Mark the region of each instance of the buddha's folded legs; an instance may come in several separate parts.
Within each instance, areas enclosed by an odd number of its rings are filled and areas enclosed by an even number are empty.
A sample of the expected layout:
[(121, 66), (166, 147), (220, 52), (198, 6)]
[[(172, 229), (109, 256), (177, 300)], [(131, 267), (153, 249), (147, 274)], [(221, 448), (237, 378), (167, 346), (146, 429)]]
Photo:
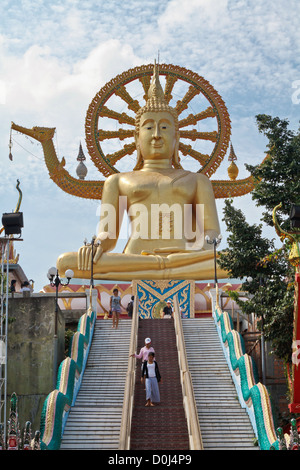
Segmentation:
[[(182, 253), (171, 254), (166, 256), (156, 255), (146, 255), (110, 253), (103, 253), (98, 263), (93, 265), (93, 275), (94, 279), (115, 279), (122, 280), (145, 279), (214, 279), (214, 256), (212, 251), (200, 251), (202, 252)], [(63, 275), (67, 268), (74, 270), (74, 277), (86, 279), (90, 278), (90, 269), (86, 270), (78, 269), (78, 256), (77, 252), (70, 252), (62, 255), (58, 258), (57, 267), (60, 274)], [(228, 274), (218, 268), (218, 277), (228, 277)]]

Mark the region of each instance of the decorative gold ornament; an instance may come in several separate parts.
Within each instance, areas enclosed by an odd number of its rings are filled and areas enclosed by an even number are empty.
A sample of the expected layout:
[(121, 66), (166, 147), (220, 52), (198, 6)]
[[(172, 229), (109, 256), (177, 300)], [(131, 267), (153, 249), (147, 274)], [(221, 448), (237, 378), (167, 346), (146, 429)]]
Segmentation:
[(228, 159), (231, 162), (229, 167), (228, 168), (228, 173), (230, 180), (234, 181), (237, 177), (239, 172), (238, 168), (235, 162), (237, 159), (232, 144), (230, 144), (230, 153)]
[[(39, 140), (43, 147), (46, 163), (50, 176), (57, 185), (70, 194), (82, 197), (102, 200), (96, 251), (93, 255), (93, 279), (129, 280), (144, 279), (160, 280), (177, 279), (183, 280), (208, 279), (214, 278), (214, 253), (205, 241), (207, 237), (218, 237), (220, 230), (215, 201), (217, 197), (234, 197), (250, 192), (254, 186), (252, 177), (242, 180), (210, 181), (210, 177), (217, 169), (224, 158), (230, 142), (230, 119), (224, 102), (214, 88), (200, 76), (186, 69), (177, 66), (162, 64), (159, 68), (151, 64), (128, 70), (105, 85), (96, 95), (89, 106), (86, 117), (86, 142), (91, 159), (99, 171), (108, 178), (104, 181), (87, 181), (74, 178), (65, 169), (65, 160), (58, 161), (53, 143), (54, 129), (35, 127), (31, 130), (12, 124), (12, 128)], [(60, 255), (57, 261), (57, 269), (62, 272), (71, 267), (76, 278), (89, 278), (91, 268), (91, 247), (85, 244), (76, 252), (70, 252)], [(124, 211), (128, 214), (132, 230), (123, 253), (112, 253), (118, 240)], [(200, 165), (199, 171), (190, 171), (182, 167), (188, 160), (189, 156)], [(157, 218), (152, 210), (161, 205), (166, 205), (168, 209), (160, 207), (161, 215)], [(227, 277), (227, 273), (219, 269), (219, 279)], [(120, 141), (125, 141), (119, 150), (114, 150)], [(146, 103), (142, 106), (138, 99), (141, 95)], [(198, 111), (187, 114), (189, 107)], [(116, 168), (122, 158), (122, 168)], [(172, 100), (177, 95), (184, 98)], [(233, 162), (234, 156), (231, 151), (230, 158)], [(165, 81), (164, 90), (160, 82)], [(131, 156), (136, 151), (136, 157)]]
[[(224, 158), (229, 144), (231, 131), (229, 114), (223, 100), (210, 83), (196, 73), (181, 67), (168, 64), (160, 64), (156, 75), (165, 79), (164, 100), (168, 104), (187, 88), (182, 98), (177, 100), (173, 109), (181, 116), (178, 122), (180, 137), (178, 148), (178, 161), (173, 161), (174, 168), (182, 168), (185, 157), (194, 159), (200, 166), (199, 172), (211, 178)], [(87, 148), (93, 163), (105, 177), (120, 171), (115, 167), (122, 158), (126, 167), (133, 163), (134, 170), (141, 168), (142, 162), (132, 156), (136, 150), (134, 139), (138, 123), (135, 116), (142, 107), (136, 96), (141, 97), (147, 105), (149, 89), (153, 72), (153, 63), (130, 69), (108, 82), (94, 97), (87, 110), (85, 126)], [(32, 137), (42, 144), (47, 168), (51, 179), (64, 191), (77, 197), (101, 200), (104, 180), (83, 180), (72, 176), (65, 168), (65, 158), (59, 161), (52, 140), (56, 128), (35, 127), (30, 129), (12, 123), (11, 129)], [(256, 183), (251, 176), (240, 180), (211, 180), (215, 198), (237, 197), (252, 192)], [(118, 150), (112, 153), (104, 151), (102, 147), (114, 141), (115, 138), (116, 143), (124, 141), (124, 145)], [(200, 151), (194, 147), (207, 143), (212, 147), (210, 151)], [(123, 107), (120, 111), (112, 108), (117, 99), (123, 103)], [(203, 109), (194, 112), (194, 100), (198, 100), (195, 107), (199, 107), (199, 100)], [(110, 129), (102, 128), (104, 120), (111, 124)], [(215, 129), (206, 131), (205, 127), (210, 124), (215, 124)], [(190, 107), (192, 112), (185, 116), (182, 115)], [(130, 86), (134, 91), (128, 92)]]
[[(200, 167), (198, 171), (210, 177), (217, 169), (225, 156), (229, 144), (231, 131), (229, 114), (223, 100), (214, 88), (203, 78), (189, 70), (181, 67), (168, 64), (160, 64), (158, 68), (151, 64), (131, 69), (116, 77), (108, 83), (96, 94), (89, 107), (86, 118), (86, 141), (89, 153), (96, 167), (106, 176), (118, 172), (115, 166), (120, 159), (133, 153), (136, 148), (134, 141), (124, 145), (122, 149), (112, 154), (105, 154), (101, 144), (107, 139), (124, 137), (124, 129), (120, 128), (112, 133), (106, 133), (101, 127), (104, 118), (109, 118), (111, 128), (117, 124), (130, 126), (132, 130), (127, 130), (127, 136), (134, 138), (135, 133), (139, 133), (139, 116), (146, 111), (168, 111), (174, 116), (180, 132), (180, 137), (193, 142), (200, 141), (212, 142), (212, 150), (208, 153), (203, 153), (197, 150), (190, 145), (180, 141), (179, 150), (184, 156), (188, 155), (200, 163)], [(144, 91), (143, 98), (147, 101), (143, 107), (125, 91), (125, 87), (139, 82)], [(189, 115), (180, 119), (180, 115), (188, 108), (194, 98), (199, 96), (207, 103), (205, 109), (198, 113)], [(112, 109), (114, 94), (119, 96), (127, 105), (128, 110), (121, 113)], [(175, 103), (174, 107), (169, 106), (176, 85), (180, 88), (188, 88), (183, 98)], [(191, 125), (204, 127), (204, 120), (214, 121), (215, 129), (208, 132), (197, 129), (189, 129)], [(163, 90), (158, 78), (165, 77), (165, 90)], [(173, 162), (173, 167), (182, 168), (181, 162)], [(136, 117), (130, 116), (130, 111), (136, 112)], [(140, 169), (142, 165), (137, 164), (134, 169)], [(150, 81), (153, 74), (154, 67), (154, 79), (150, 85)], [(112, 105), (108, 106), (109, 101)]]

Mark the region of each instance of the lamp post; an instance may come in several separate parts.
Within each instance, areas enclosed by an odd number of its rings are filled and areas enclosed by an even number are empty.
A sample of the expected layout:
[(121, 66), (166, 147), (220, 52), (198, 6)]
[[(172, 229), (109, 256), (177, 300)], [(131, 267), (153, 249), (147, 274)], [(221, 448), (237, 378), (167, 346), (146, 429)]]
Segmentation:
[(67, 286), (70, 282), (71, 278), (74, 276), (74, 272), (70, 269), (66, 270), (65, 275), (68, 280), (64, 284), (59, 276), (58, 271), (55, 267), (51, 267), (48, 271), (47, 276), (50, 282), (50, 285), (56, 289), (55, 294), (55, 313), (54, 336), (54, 360), (53, 377), (53, 381), (54, 387), (56, 383), (58, 364), (57, 357), (58, 329), (58, 292), (59, 286)]
[[(96, 247), (96, 250), (101, 244), (101, 242), (100, 241), (96, 242), (95, 243), (96, 237), (94, 234), (90, 243), (87, 242), (87, 239), (84, 240), (84, 245), (87, 246), (91, 246), (91, 268), (90, 287), (90, 306), (92, 309), (92, 290), (94, 287), (93, 270), (93, 266), (94, 260), (93, 262), (94, 254), (94, 247)], [(107, 312), (105, 312), (104, 319), (107, 319), (108, 317)]]
[[(262, 363), (262, 377), (263, 383), (265, 386), (266, 382), (266, 376), (265, 357), (265, 349), (264, 330), (264, 316), (262, 311), (261, 318), (261, 324), (262, 322), (261, 329), (261, 351), (262, 359), (261, 357)], [(260, 276), (259, 278), (260, 286), (261, 287), (265, 287), (265, 283), (264, 278)]]
[[(260, 316), (261, 316), (261, 357), (262, 377), (262, 382), (265, 386), (266, 382), (266, 373), (265, 354), (265, 350), (264, 329), (264, 318), (263, 311)], [(259, 284), (259, 288), (265, 287), (265, 278), (262, 276), (258, 276)], [(247, 282), (250, 283), (254, 280), (253, 279), (251, 276), (247, 277)]]
[(91, 273), (90, 284), (91, 288), (94, 288), (93, 270), (93, 263), (94, 251), (94, 247), (96, 247), (100, 246), (100, 242), (95, 243), (96, 236), (94, 235), (90, 243), (87, 242), (87, 239), (84, 240), (84, 245), (87, 246), (91, 246)]
[(217, 286), (217, 282), (218, 284), (217, 277), (217, 272), (216, 253), (216, 247), (221, 243), (222, 237), (221, 235), (218, 235), (218, 237), (212, 239), (207, 235), (205, 238), (206, 242), (209, 244), (213, 244), (214, 248), (214, 262), (215, 280), (215, 289)]
[(66, 279), (67, 277), (67, 282), (65, 283), (62, 282), (60, 277), (59, 277), (57, 269), (55, 267), (51, 267), (48, 271), (47, 277), (48, 277), (51, 286), (56, 288), (55, 305), (55, 336), (57, 336), (57, 326), (58, 304), (58, 290), (60, 285), (63, 286), (67, 286), (70, 282), (71, 278), (74, 276), (74, 272), (72, 270), (68, 269), (65, 273)]

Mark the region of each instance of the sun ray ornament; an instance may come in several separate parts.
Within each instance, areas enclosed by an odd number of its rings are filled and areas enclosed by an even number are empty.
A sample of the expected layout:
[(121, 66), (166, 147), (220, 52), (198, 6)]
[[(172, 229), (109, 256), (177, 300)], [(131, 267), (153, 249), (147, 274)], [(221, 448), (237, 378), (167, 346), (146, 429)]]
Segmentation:
[[(87, 110), (85, 122), (86, 145), (93, 164), (104, 177), (123, 171), (139, 170), (142, 166), (136, 146), (135, 137), (138, 127), (138, 117), (141, 110), (155, 102), (155, 92), (159, 95), (159, 103), (163, 102), (166, 109), (174, 109), (178, 117), (177, 122), (180, 138), (177, 152), (173, 162), (173, 168), (184, 168), (187, 164), (189, 170), (201, 173), (211, 179), (215, 198), (223, 198), (241, 196), (252, 191), (255, 183), (252, 176), (243, 179), (213, 180), (212, 177), (224, 159), (230, 143), (231, 131), (230, 117), (223, 99), (207, 80), (188, 69), (170, 64), (147, 64), (130, 69), (115, 77), (101, 88), (93, 98)], [(53, 142), (55, 128), (34, 127), (30, 129), (12, 123), (11, 129), (20, 132), (37, 140), (42, 144), (46, 165), (51, 179), (65, 192), (83, 198), (100, 200), (102, 196), (103, 180), (85, 180), (74, 177), (65, 169), (65, 159), (59, 160)], [(151, 90), (151, 80), (155, 73), (155, 90)], [(164, 88), (160, 83), (164, 81)]]

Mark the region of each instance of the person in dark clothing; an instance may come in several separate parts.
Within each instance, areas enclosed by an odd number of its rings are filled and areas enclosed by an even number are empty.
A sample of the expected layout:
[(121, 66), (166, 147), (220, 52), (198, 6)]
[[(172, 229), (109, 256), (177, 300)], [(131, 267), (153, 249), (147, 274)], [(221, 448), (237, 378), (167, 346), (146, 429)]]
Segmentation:
[(159, 370), (157, 362), (154, 360), (155, 354), (154, 352), (150, 352), (148, 356), (148, 360), (143, 363), (141, 382), (143, 383), (146, 379), (146, 402), (145, 406), (155, 406), (154, 403), (160, 403), (160, 394), (158, 384), (161, 380), (161, 376)]
[(11, 279), (10, 291), (13, 295), (16, 291), (16, 281), (14, 278), (12, 281)]
[(131, 299), (128, 304), (126, 309), (129, 317), (132, 318), (133, 310), (134, 296), (132, 296)]
[(164, 307), (163, 312), (163, 318), (170, 318), (174, 315), (173, 314), (171, 303), (172, 302), (168, 301), (166, 306)]

